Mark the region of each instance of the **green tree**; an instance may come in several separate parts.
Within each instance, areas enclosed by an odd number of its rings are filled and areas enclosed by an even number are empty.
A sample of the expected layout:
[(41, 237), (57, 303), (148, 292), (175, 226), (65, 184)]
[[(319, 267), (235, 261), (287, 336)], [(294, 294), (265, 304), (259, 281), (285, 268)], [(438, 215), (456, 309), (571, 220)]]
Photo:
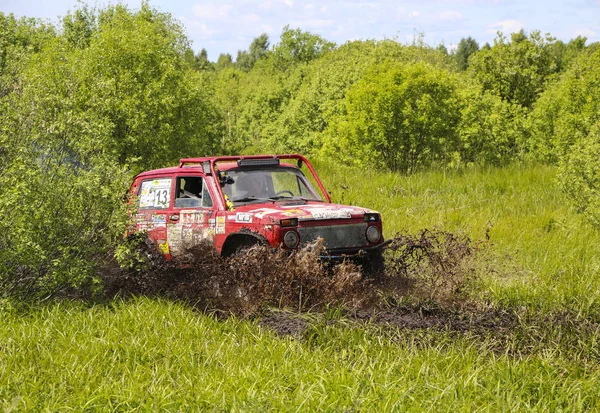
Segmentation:
[(595, 226), (600, 228), (600, 121), (597, 121), (591, 128), (589, 133), (574, 143), (560, 161), (559, 183), (560, 181), (562, 188), (578, 211), (582, 213)]
[(214, 107), (214, 93), (203, 74), (194, 70), (186, 59), (188, 43), (179, 24), (167, 14), (160, 13), (145, 4), (135, 14), (123, 6), (112, 6), (98, 11), (93, 20), (99, 22), (92, 30), (86, 48), (68, 37), (68, 30), (44, 43), (39, 52), (30, 55), (18, 75), (21, 86), (17, 93), (10, 92), (0, 99), (3, 115), (0, 119), (0, 150), (4, 169), (0, 179), (0, 298), (17, 292), (22, 296), (49, 297), (67, 287), (92, 282), (95, 269), (122, 235), (126, 216), (121, 198), (133, 174), (141, 170), (176, 162), (179, 158), (212, 152), (216, 147), (221, 121)]
[(309, 32), (304, 32), (299, 29), (290, 29), (289, 26), (285, 26), (282, 32), (280, 42), (275, 47), (273, 51), (273, 56), (276, 67), (282, 71), (288, 70), (300, 63), (307, 63), (316, 59), (335, 48), (335, 43), (326, 40), (320, 36)]
[(469, 36), (469, 37), (461, 39), (454, 54), (455, 61), (459, 69), (464, 71), (468, 68), (469, 64), (469, 57), (479, 51), (479, 45), (476, 40)]
[(369, 69), (388, 60), (407, 63), (426, 62), (438, 67), (449, 67), (447, 57), (437, 50), (420, 43), (404, 45), (392, 40), (374, 41), (350, 41), (306, 65), (300, 65), (283, 78), (278, 101), (282, 102), (280, 106), (281, 110), (271, 121), (263, 122), (263, 144), (274, 151), (299, 151), (305, 153), (318, 153), (326, 141), (324, 135), (327, 128), (337, 117), (346, 115), (346, 95), (349, 89), (364, 76)]
[(502, 165), (524, 158), (527, 148), (528, 129), (526, 124), (527, 110), (520, 105), (508, 102), (488, 91), (483, 91), (480, 85), (471, 85), (465, 84), (460, 90), (461, 108), (460, 121), (456, 129), (460, 140), (460, 147), (456, 161), (462, 163)]
[(223, 70), (228, 68), (233, 67), (233, 65), (232, 56), (229, 54), (221, 53), (218, 58), (215, 67), (218, 70)]
[(351, 88), (346, 97), (347, 115), (342, 117), (331, 127), (329, 144), (325, 151), (341, 152), (347, 161), (364, 165), (380, 165), (394, 171), (412, 172), (420, 168), (436, 162), (448, 163), (459, 148), (456, 127), (459, 121), (459, 103), (456, 91), (458, 83), (451, 73), (424, 63), (406, 64), (389, 63), (382, 66), (378, 65)]
[(550, 36), (542, 37), (538, 31), (533, 31), (528, 38), (523, 39), (523, 33), (514, 33), (510, 41), (500, 34), (495, 38), (493, 47), (488, 50), (482, 50), (473, 56), (469, 61), (469, 74), (482, 84), (485, 89), (500, 96), (509, 102), (519, 104), (527, 108), (531, 108), (538, 97), (543, 91), (549, 76), (557, 72), (557, 66), (551, 52), (551, 46), (554, 40)]
[(62, 21), (62, 33), (65, 40), (75, 47), (83, 48), (89, 46), (92, 35), (96, 29), (96, 18), (97, 14), (86, 5), (82, 5), (73, 12), (66, 15)]
[(585, 138), (590, 133), (592, 126), (600, 120), (600, 102), (598, 98), (600, 94), (600, 48), (592, 52), (583, 52), (559, 78), (557, 82), (553, 84), (540, 96), (530, 117), (532, 132), (532, 152), (541, 158), (556, 162), (568, 154), (573, 144)]
[(257, 61), (261, 59), (266, 57), (269, 51), (269, 43), (268, 36), (265, 32), (252, 41), (248, 51), (239, 51), (236, 60), (236, 66), (245, 71), (250, 71), (254, 66)]
[(193, 62), (194, 67), (198, 69), (199, 70), (212, 70), (213, 68), (213, 64), (209, 61), (208, 56), (207, 49), (203, 48), (195, 55), (194, 56), (194, 64)]

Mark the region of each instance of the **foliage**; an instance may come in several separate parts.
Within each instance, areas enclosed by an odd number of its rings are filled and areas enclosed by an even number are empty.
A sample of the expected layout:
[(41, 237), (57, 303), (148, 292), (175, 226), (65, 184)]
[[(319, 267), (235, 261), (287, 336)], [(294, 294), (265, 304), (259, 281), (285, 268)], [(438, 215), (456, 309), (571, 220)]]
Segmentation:
[(533, 139), (532, 146), (532, 152), (540, 158), (556, 162), (564, 156), (568, 156), (573, 144), (586, 138), (589, 134), (593, 125), (600, 120), (600, 102), (597, 97), (600, 96), (600, 49), (583, 52), (576, 61), (572, 63), (568, 70), (560, 76), (559, 80), (548, 88), (537, 101), (531, 117)]
[(458, 68), (463, 71), (467, 69), (469, 65), (469, 57), (479, 51), (479, 45), (476, 40), (469, 36), (469, 37), (461, 39), (454, 54), (454, 58), (456, 61)]
[(203, 48), (193, 57), (194, 61), (193, 65), (196, 69), (201, 70), (212, 70), (215, 68), (214, 67), (208, 59), (207, 49)]
[(548, 36), (543, 37), (538, 31), (532, 31), (528, 38), (522, 33), (514, 33), (510, 41), (500, 33), (495, 39), (493, 47), (487, 50), (483, 50), (473, 55), (469, 62), (469, 72), (485, 89), (497, 94), (509, 102), (519, 104), (527, 108), (531, 108), (539, 95), (543, 90), (550, 75), (557, 73), (557, 66), (551, 53), (552, 38)]
[(249, 47), (248, 51), (239, 51), (236, 60), (236, 66), (244, 71), (249, 71), (253, 68), (257, 61), (261, 59), (266, 57), (269, 51), (269, 43), (268, 36), (265, 32), (258, 37), (253, 40)]
[[(0, 123), (0, 154), (3, 170), (0, 180), (0, 221), (2, 225), (0, 263), (0, 295), (39, 298), (51, 296), (67, 287), (90, 283), (95, 269), (109, 249), (122, 236), (126, 216), (122, 199), (132, 174), (138, 171), (174, 162), (181, 156), (195, 155), (197, 150), (214, 151), (219, 120), (212, 104), (212, 91), (204, 85), (204, 77), (186, 65), (187, 42), (179, 26), (170, 17), (144, 5), (134, 14), (121, 5), (98, 11), (84, 10), (64, 19), (63, 34), (46, 38), (37, 51), (30, 52), (12, 81), (18, 88), (10, 87), (0, 101), (4, 113)], [(19, 40), (16, 35), (6, 51), (18, 50)], [(35, 41), (36, 27), (26, 23), (25, 29), (34, 29), (30, 39)], [(79, 33), (86, 33), (84, 42)]]
[(458, 93), (462, 102), (460, 120), (457, 129), (460, 142), (459, 156), (454, 159), (453, 166), (480, 164), (504, 165), (523, 158), (527, 148), (528, 129), (526, 123), (526, 110), (518, 104), (508, 102), (476, 85), (465, 85)]
[(221, 70), (233, 67), (233, 62), (232, 57), (230, 54), (226, 53), (221, 53), (219, 56), (217, 61), (215, 65), (216, 70)]
[(301, 63), (308, 63), (320, 57), (330, 50), (334, 49), (335, 44), (324, 39), (320, 36), (309, 32), (305, 32), (299, 29), (292, 29), (286, 25), (282, 31), (280, 43), (275, 46), (273, 50), (273, 61), (276, 67), (282, 71), (286, 71)]
[(553, 54), (553, 58), (556, 62), (558, 71), (561, 72), (567, 69), (571, 64), (580, 54), (586, 50), (586, 45), (587, 38), (580, 36), (572, 39), (566, 44), (559, 40), (555, 41), (551, 46), (551, 53)]
[(340, 118), (332, 127), (331, 150), (340, 151), (345, 160), (359, 164), (382, 165), (394, 171), (412, 171), (437, 161), (447, 161), (446, 157), (458, 149), (456, 126), (459, 121), (459, 103), (456, 97), (457, 81), (449, 72), (437, 69), (424, 63), (402, 65), (394, 64), (379, 65), (366, 75), (350, 89), (346, 97), (347, 115)]
[(38, 53), (46, 42), (55, 36), (55, 31), (53, 27), (46, 24), (40, 20), (23, 18), (17, 19), (12, 14), (7, 16), (2, 12), (0, 12), (0, 99), (20, 87), (19, 80), (19, 75), (30, 56), (35, 53)]
[(267, 127), (264, 133), (266, 146), (275, 151), (300, 151), (306, 153), (317, 153), (326, 142), (325, 131), (335, 118), (346, 113), (346, 94), (353, 84), (359, 81), (370, 68), (387, 61), (410, 62), (428, 62), (436, 66), (446, 66), (446, 56), (439, 51), (420, 44), (405, 45), (389, 40), (382, 41), (359, 41), (349, 42), (311, 63), (308, 67), (300, 66), (285, 81), (291, 97), (285, 100), (275, 121)]
[(574, 143), (562, 159), (560, 164), (561, 170), (559, 177), (563, 190), (567, 194), (578, 211), (583, 213), (592, 223), (595, 227), (600, 227), (600, 120), (592, 128), (588, 135)]

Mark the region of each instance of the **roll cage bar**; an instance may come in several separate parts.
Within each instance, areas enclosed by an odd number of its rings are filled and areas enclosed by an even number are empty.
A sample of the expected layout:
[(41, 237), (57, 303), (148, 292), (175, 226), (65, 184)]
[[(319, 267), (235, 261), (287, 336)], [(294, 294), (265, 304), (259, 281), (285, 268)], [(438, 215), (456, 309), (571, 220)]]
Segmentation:
[[(182, 168), (187, 164), (199, 164), (202, 166), (203, 172), (207, 175), (217, 176), (218, 167), (215, 167), (217, 163), (221, 162), (264, 160), (296, 160), (299, 169), (304, 164), (307, 166), (319, 188), (325, 197), (327, 203), (331, 203), (331, 198), (314, 169), (311, 163), (303, 156), (299, 154), (284, 154), (280, 155), (260, 155), (238, 156), (222, 156), (198, 158), (182, 158), (177, 168)], [(224, 199), (224, 195), (221, 186), (217, 185), (219, 193), (222, 199)]]

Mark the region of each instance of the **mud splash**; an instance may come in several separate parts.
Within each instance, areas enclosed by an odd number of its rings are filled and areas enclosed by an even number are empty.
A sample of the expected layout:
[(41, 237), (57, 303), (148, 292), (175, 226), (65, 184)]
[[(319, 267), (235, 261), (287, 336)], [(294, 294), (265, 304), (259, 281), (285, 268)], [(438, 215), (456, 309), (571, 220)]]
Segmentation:
[(137, 264), (129, 269), (120, 268), (114, 260), (108, 261), (99, 274), (104, 286), (103, 294), (106, 299), (135, 295), (159, 296), (184, 301), (200, 311), (224, 317), (234, 314), (254, 321), (264, 328), (277, 334), (313, 342), (323, 329), (339, 326), (366, 328), (391, 340), (412, 342), (425, 346), (439, 342), (441, 336), (462, 337), (487, 351), (519, 357), (551, 351), (569, 359), (596, 362), (600, 359), (600, 320), (588, 319), (567, 311), (542, 313), (524, 308), (502, 308), (474, 300), (471, 293), (479, 271), (488, 271), (485, 245), (473, 243), (467, 238), (446, 232), (425, 230), (416, 235), (398, 234), (385, 255), (386, 271), (374, 277), (364, 277), (359, 264), (348, 261), (329, 266), (318, 259), (324, 245), (318, 242), (290, 255), (285, 251), (262, 247), (255, 247), (238, 256), (225, 259), (218, 255), (211, 245), (201, 245), (189, 251), (177, 261), (166, 261), (151, 243), (140, 243), (137, 249)]
[(287, 251), (258, 246), (251, 248), (242, 254), (227, 258), (221, 258), (210, 244), (199, 245), (174, 261), (167, 261), (147, 240), (137, 246), (138, 264), (127, 270), (119, 267), (113, 262), (100, 272), (106, 297), (140, 295), (161, 296), (184, 300), (200, 308), (245, 316), (250, 316), (266, 308), (291, 309), (297, 311), (318, 310), (332, 306), (350, 310), (379, 308), (406, 296), (453, 305), (466, 299), (464, 293), (476, 272), (475, 250), (468, 238), (456, 236), (447, 232), (426, 230), (416, 236), (398, 234), (385, 254), (386, 271), (372, 276), (365, 276), (360, 265), (350, 259), (334, 264), (324, 262), (318, 258), (324, 250), (322, 239), (292, 254)]

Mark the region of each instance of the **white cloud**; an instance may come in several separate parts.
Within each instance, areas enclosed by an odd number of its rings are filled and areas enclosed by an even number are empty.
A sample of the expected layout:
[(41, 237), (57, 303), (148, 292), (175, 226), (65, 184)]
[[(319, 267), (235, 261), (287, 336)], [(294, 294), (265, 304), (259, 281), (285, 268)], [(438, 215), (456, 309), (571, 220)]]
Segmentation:
[(261, 19), (261, 17), (255, 13), (250, 13), (240, 17), (239, 20), (248, 23), (258, 23)]
[(264, 24), (260, 26), (263, 33), (265, 33), (269, 34), (273, 33), (273, 26), (269, 24)]
[(306, 19), (304, 20), (295, 20), (291, 22), (290, 27), (298, 27), (304, 30), (324, 29), (332, 27), (336, 24), (334, 20), (326, 19)]
[(271, 10), (273, 7), (273, 0), (263, 0), (258, 3), (257, 7), (261, 9), (267, 10)]
[(193, 10), (194, 16), (205, 19), (216, 20), (220, 20), (229, 17), (232, 10), (232, 5), (202, 4), (201, 3), (194, 5)]
[(463, 18), (463, 15), (459, 12), (452, 10), (447, 10), (437, 13), (434, 17), (435, 19), (444, 21), (448, 21), (459, 20)]
[(419, 17), (420, 16), (420, 12), (416, 11), (411, 11), (413, 12), (409, 12), (408, 15), (409, 18)]
[(588, 28), (584, 28), (586, 29), (580, 29), (575, 32), (575, 37), (580, 36), (586, 37), (589, 38), (593, 38), (598, 35), (597, 34), (597, 33), (592, 30)]
[(523, 27), (522, 23), (517, 20), (506, 20), (495, 23), (489, 26), (488, 33), (495, 33), (498, 31), (507, 34), (519, 32)]
[(293, 8), (294, 4), (294, 1), (290, 0), (283, 0), (283, 1), (288, 7)]

